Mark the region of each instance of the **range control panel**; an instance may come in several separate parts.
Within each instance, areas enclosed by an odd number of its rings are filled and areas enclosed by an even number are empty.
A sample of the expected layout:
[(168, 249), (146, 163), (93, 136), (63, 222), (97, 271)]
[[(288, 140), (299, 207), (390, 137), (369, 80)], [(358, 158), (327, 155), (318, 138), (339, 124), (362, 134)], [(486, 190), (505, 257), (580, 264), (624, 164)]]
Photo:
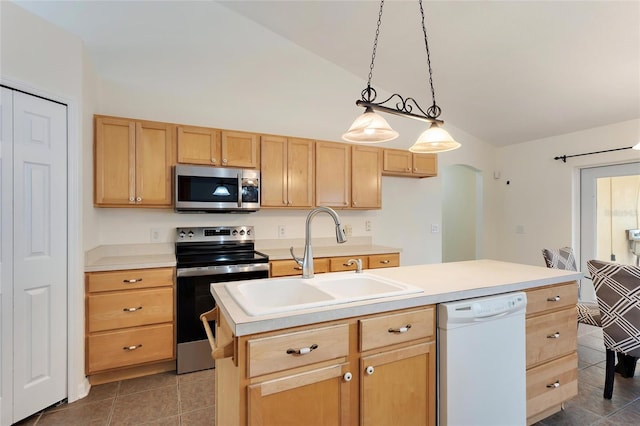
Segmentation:
[(177, 243), (184, 242), (201, 242), (214, 241), (218, 242), (231, 241), (254, 241), (254, 226), (235, 226), (227, 227), (221, 226), (219, 227), (203, 227), (181, 228), (177, 228), (176, 241)]

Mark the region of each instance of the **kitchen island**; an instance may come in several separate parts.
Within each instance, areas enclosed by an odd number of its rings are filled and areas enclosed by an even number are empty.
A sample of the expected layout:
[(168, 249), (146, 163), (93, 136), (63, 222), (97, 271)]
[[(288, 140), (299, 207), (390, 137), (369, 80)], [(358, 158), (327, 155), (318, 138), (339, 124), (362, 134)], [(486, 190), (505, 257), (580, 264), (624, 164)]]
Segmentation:
[[(527, 423), (532, 423), (560, 409), (562, 403), (577, 393), (576, 317), (577, 283), (581, 273), (489, 260), (471, 261), (401, 267), (366, 271), (367, 275), (403, 283), (421, 290), (420, 292), (255, 316), (248, 315), (231, 295), (224, 283), (212, 284), (211, 291), (218, 307), (216, 334), (216, 424), (271, 424), (297, 420), (304, 423), (327, 424), (436, 424), (436, 305), (440, 303), (517, 291), (527, 291)], [(562, 338), (547, 339), (544, 333), (558, 333)], [(350, 272), (329, 274), (337, 279), (354, 273)], [(542, 386), (547, 392), (540, 393), (529, 384)], [(544, 346), (536, 341), (542, 333)], [(546, 381), (549, 374), (552, 386), (540, 382)]]

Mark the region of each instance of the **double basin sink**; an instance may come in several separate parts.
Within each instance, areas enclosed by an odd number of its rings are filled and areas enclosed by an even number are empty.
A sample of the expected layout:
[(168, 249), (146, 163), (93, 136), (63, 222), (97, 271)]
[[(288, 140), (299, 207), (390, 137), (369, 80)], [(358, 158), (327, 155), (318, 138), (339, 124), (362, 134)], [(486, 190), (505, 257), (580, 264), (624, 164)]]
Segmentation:
[(371, 299), (396, 296), (424, 292), (419, 288), (365, 273), (357, 272), (324, 274), (307, 279), (303, 279), (299, 277), (279, 278), (225, 283), (225, 287), (234, 300), (248, 315), (253, 316), (272, 314), (340, 304)]

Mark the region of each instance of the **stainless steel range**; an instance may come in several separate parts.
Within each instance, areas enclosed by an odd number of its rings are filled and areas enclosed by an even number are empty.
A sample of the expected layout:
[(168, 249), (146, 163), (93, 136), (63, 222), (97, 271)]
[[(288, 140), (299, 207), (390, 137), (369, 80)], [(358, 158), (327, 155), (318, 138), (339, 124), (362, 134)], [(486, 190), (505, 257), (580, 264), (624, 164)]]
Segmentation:
[(210, 355), (211, 351), (202, 323), (199, 318), (201, 314), (211, 309), (216, 305), (210, 291), (210, 283), (267, 278), (269, 269), (268, 256), (255, 250), (254, 230), (252, 226), (233, 226), (231, 227), (210, 227), (178, 228), (176, 243), (177, 273), (177, 349), (176, 353), (178, 374), (206, 369), (215, 367)]

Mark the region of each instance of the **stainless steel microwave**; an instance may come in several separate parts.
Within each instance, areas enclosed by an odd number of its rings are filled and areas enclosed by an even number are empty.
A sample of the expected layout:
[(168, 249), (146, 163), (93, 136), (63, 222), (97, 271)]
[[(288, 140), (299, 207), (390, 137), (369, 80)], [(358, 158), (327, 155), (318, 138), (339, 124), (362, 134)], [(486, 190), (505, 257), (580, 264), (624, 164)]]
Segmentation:
[(260, 206), (260, 172), (256, 170), (239, 169), (220, 167), (181, 165), (175, 165), (175, 210), (179, 212), (248, 212), (257, 211)]

